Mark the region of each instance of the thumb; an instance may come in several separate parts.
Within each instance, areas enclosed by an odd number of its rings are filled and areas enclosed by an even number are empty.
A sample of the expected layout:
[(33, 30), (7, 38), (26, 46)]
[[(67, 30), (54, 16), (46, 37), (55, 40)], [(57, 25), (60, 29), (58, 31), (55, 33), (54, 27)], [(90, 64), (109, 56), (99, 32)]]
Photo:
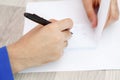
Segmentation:
[(97, 26), (97, 16), (93, 6), (93, 1), (91, 0), (83, 0), (84, 7), (86, 11), (88, 17), (92, 24), (93, 28)]
[(59, 27), (59, 31), (60, 29), (62, 31), (71, 29), (73, 26), (73, 21), (69, 18), (65, 18), (67, 19), (64, 19), (60, 21), (57, 23)]

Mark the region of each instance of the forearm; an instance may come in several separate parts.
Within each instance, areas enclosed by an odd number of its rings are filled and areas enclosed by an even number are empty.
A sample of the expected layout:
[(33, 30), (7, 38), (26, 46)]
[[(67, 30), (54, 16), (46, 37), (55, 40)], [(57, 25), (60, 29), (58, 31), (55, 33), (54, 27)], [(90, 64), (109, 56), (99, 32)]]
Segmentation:
[(73, 23), (71, 19), (65, 19), (60, 21), (59, 21), (46, 26), (47, 27), (44, 27), (41, 25), (36, 26), (36, 27), (29, 32), (18, 40), (17, 42), (12, 44), (8, 46), (7, 47), (8, 52), (10, 60), (13, 73), (16, 73), (28, 68), (36, 66), (39, 66), (46, 63), (58, 60), (61, 56), (65, 47), (66, 47), (67, 41), (68, 40), (69, 40), (71, 36), (71, 32), (69, 31), (72, 27)]
[(12, 68), (13, 73), (17, 73), (18, 72), (22, 69), (19, 64), (21, 63), (18, 62), (17, 55), (16, 57), (17, 53), (17, 52), (15, 48), (16, 47), (14, 47), (11, 45), (7, 47), (7, 49), (9, 53), (10, 60)]
[(7, 49), (9, 53), (9, 56), (11, 64), (12, 70), (14, 74), (19, 72), (27, 68), (29, 68), (28, 65), (29, 64), (31, 63), (28, 63), (25, 57), (25, 55), (22, 49), (17, 46), (16, 44), (12, 44), (12, 45), (7, 46)]
[(38, 62), (37, 64), (35, 60), (34, 62), (35, 57), (33, 53), (31, 53), (29, 52), (33, 50), (26, 48), (26, 46), (21, 43), (21, 40), (16, 41), (18, 42), (12, 44), (8, 46), (7, 47), (8, 52), (11, 64), (12, 70), (14, 74), (24, 70), (25, 69), (36, 66), (39, 66), (41, 65), (42, 64), (42, 60), (39, 58), (39, 60), (41, 63), (39, 63), (39, 65), (38, 64)]

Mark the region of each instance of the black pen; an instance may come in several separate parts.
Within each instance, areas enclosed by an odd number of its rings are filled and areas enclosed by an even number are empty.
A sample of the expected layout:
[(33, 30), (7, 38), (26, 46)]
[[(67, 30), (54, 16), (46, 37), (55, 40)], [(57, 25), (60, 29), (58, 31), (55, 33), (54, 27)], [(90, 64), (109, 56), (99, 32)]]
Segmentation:
[(43, 18), (38, 16), (39, 15), (28, 13), (24, 13), (24, 16), (29, 19), (44, 26), (51, 23), (51, 22)]
[[(29, 19), (44, 26), (50, 24), (51, 22), (43, 18), (38, 16), (39, 15), (28, 13), (24, 13), (24, 16)], [(71, 34), (73, 34), (72, 31)]]

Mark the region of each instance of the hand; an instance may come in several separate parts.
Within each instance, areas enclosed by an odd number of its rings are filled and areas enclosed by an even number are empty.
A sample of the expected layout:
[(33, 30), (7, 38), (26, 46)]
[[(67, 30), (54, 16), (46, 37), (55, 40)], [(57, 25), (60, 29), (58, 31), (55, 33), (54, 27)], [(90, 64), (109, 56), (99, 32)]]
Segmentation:
[[(98, 21), (97, 18), (97, 14), (96, 9), (99, 8), (99, 7), (101, 0), (83, 0), (83, 3), (86, 10), (86, 12), (90, 21), (91, 21), (93, 28), (95, 28), (96, 27), (98, 22), (96, 21)], [(105, 27), (117, 20), (118, 20), (119, 16), (119, 10), (117, 2), (117, 0), (111, 0), (109, 11), (109, 13), (107, 21)]]
[(38, 66), (49, 62), (57, 60), (62, 56), (64, 48), (67, 46), (67, 40), (69, 40), (71, 36), (71, 32), (69, 30), (72, 28), (73, 24), (73, 23), (71, 19), (63, 19), (65, 20), (57, 21), (56, 21), (50, 24), (45, 26), (39, 25), (33, 29), (19, 40), (15, 43), (10, 45), (7, 47), (8, 49), (10, 59), (13, 71), (15, 73), (30, 67)]

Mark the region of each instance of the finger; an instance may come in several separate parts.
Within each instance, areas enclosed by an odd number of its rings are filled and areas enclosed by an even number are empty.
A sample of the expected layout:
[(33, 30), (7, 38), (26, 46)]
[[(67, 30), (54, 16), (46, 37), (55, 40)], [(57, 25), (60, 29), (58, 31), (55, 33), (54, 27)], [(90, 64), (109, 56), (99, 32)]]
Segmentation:
[(48, 21), (53, 22), (57, 22), (59, 20), (51, 19)]
[(83, 0), (83, 3), (88, 17), (92, 24), (93, 28), (97, 26), (97, 16), (94, 10), (93, 3), (93, 1), (91, 0)]
[(70, 39), (72, 35), (70, 31), (66, 31), (62, 32), (64, 36), (64, 39), (65, 41)]
[(105, 28), (109, 25), (116, 21), (117, 19), (118, 21), (119, 15), (119, 10), (117, 2), (117, 0), (111, 0), (110, 8), (108, 18), (106, 23)]
[(53, 28), (58, 30), (62, 32), (63, 31), (71, 29), (73, 27), (73, 23), (71, 19), (68, 18), (60, 21), (59, 21), (46, 25), (47, 28)]
[(68, 45), (68, 41), (64, 41), (64, 47), (67, 47)]
[(68, 18), (57, 22), (57, 28), (61, 31), (68, 30), (72, 28), (73, 26), (73, 21), (70, 19)]
[(119, 8), (118, 7), (117, 0), (112, 0), (111, 3), (111, 18), (114, 20), (118, 20), (119, 16)]

